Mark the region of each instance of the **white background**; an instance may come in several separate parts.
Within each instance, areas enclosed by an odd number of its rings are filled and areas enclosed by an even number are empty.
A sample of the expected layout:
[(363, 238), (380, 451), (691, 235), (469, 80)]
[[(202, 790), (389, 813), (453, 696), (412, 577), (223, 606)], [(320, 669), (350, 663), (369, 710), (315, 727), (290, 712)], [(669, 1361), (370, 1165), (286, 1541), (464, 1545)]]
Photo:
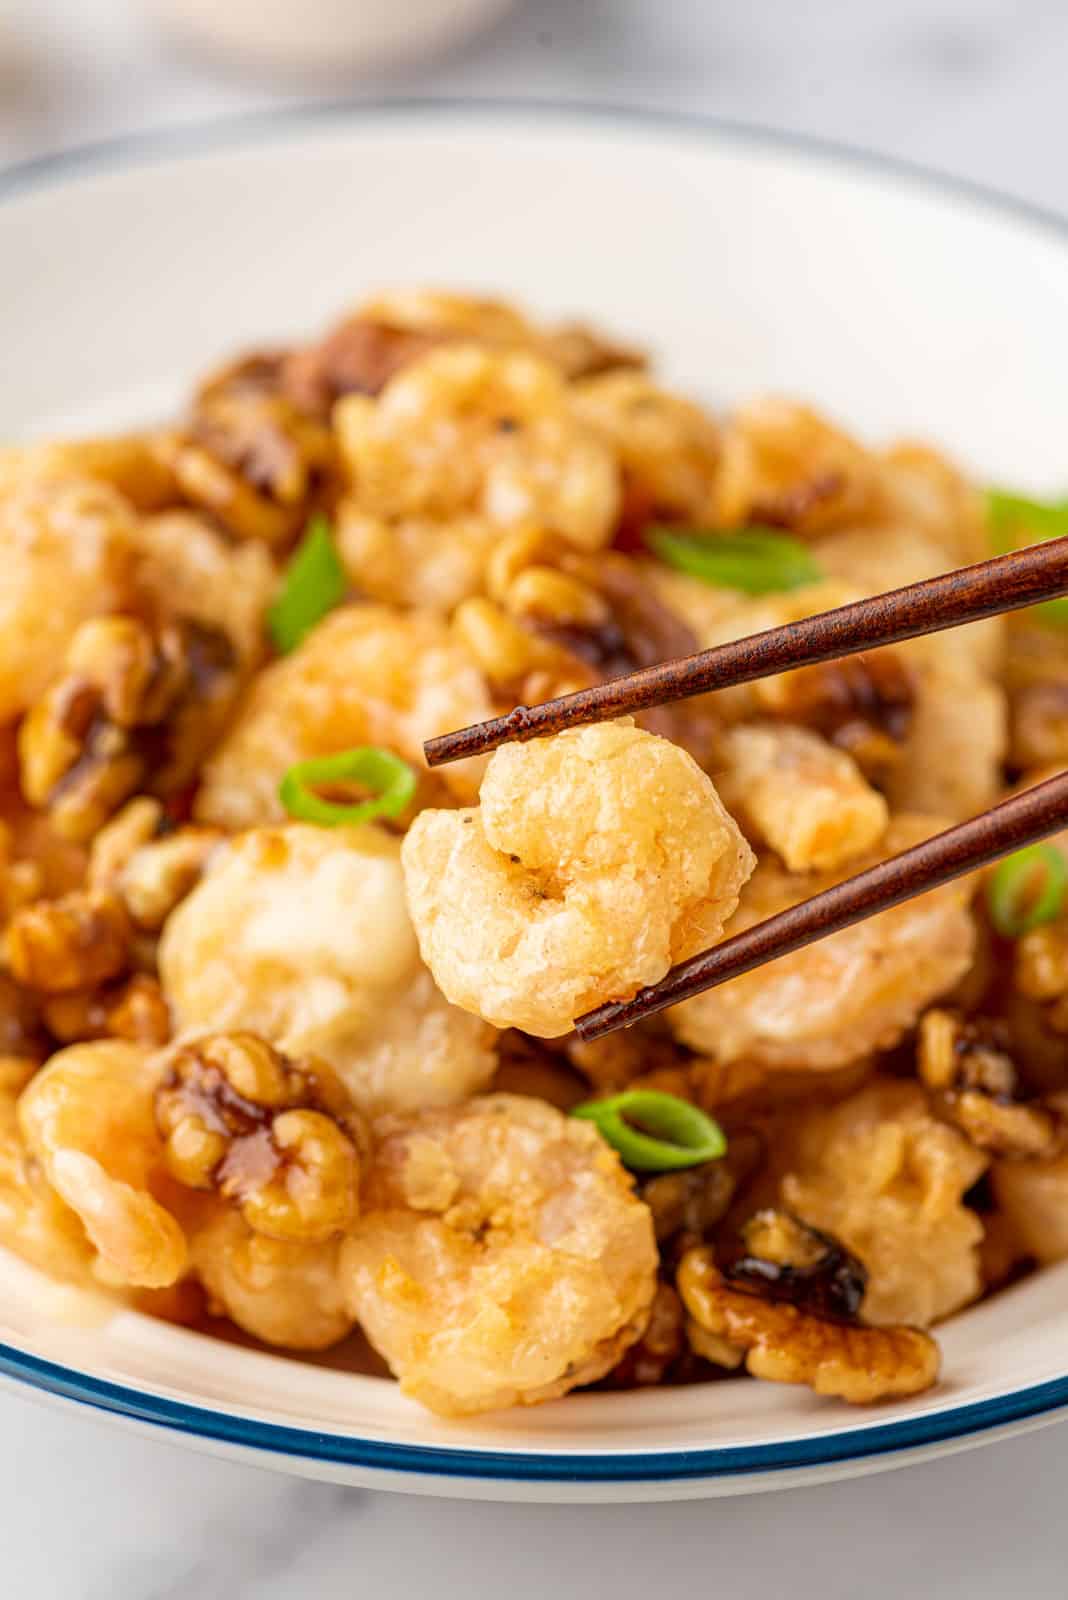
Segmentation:
[[(396, 1598), (507, 1595), (509, 1600), (588, 1595), (633, 1600), (684, 1591), (736, 1600), (888, 1600), (892, 1597), (1043, 1600), (1068, 1594), (1068, 1434), (1061, 1427), (903, 1472), (781, 1495), (645, 1508), (526, 1508), (380, 1496), (283, 1479), (150, 1443), (109, 1427), (3, 1396), (0, 1400), (0, 1581), (12, 1600), (327, 1600), (380, 1593)], [(527, 0), (511, 17), (451, 60), (340, 88), (344, 94), (435, 93), (598, 99), (696, 110), (812, 132), (920, 160), (1068, 212), (1064, 85), (1068, 77), (1068, 9), (1058, 0), (590, 0)], [(139, 128), (192, 121), (291, 101), (301, 95), (226, 76), (204, 63), (177, 55), (120, 0), (0, 0), (0, 125), (0, 163)]]

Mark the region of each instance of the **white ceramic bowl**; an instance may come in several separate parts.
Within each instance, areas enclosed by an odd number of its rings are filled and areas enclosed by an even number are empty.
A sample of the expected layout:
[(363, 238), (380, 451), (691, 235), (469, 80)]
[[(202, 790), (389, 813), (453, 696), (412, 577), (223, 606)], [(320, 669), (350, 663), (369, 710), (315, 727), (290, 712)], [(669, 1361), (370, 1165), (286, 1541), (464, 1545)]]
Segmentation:
[[(584, 313), (655, 349), (672, 379), (716, 401), (770, 387), (806, 395), (877, 438), (901, 431), (942, 440), (987, 478), (1054, 488), (1064, 470), (1063, 395), (1068, 362), (1068, 230), (1053, 218), (869, 160), (736, 129), (607, 113), (396, 106), (239, 125), (41, 163), (0, 180), (0, 437), (124, 421), (173, 408), (196, 373), (240, 346), (312, 331), (374, 285), (429, 280), (512, 294), (550, 313)], [(433, 1492), (537, 1499), (645, 1499), (714, 1494), (874, 1470), (1036, 1425), (1068, 1409), (1068, 1266), (1044, 1272), (944, 1327), (945, 1380), (914, 1401), (860, 1411), (778, 1385), (739, 1382), (623, 1395), (586, 1394), (530, 1411), (452, 1423), (430, 1418), (389, 1383), (236, 1348), (126, 1312), (114, 1315), (0, 1256), (0, 1370), (14, 1381), (214, 1451), (314, 1476)]]
[(140, 0), (172, 33), (233, 63), (284, 75), (336, 76), (396, 63), (445, 50), (502, 15), (515, 0)]

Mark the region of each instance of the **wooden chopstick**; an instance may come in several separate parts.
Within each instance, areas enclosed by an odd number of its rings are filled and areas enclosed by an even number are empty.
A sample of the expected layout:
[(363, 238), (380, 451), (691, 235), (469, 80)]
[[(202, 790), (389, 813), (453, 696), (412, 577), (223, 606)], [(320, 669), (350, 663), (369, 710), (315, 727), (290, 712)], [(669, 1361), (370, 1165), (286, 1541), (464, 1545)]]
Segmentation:
[(961, 876), (1011, 852), (1045, 838), (1068, 824), (1068, 772), (1064, 772), (999, 804), (974, 818), (951, 828), (768, 919), (677, 965), (658, 983), (642, 990), (630, 1000), (607, 1003), (576, 1019), (575, 1030), (582, 1040), (591, 1040), (631, 1024)]
[(677, 658), (532, 707), (522, 705), (503, 716), (432, 738), (423, 745), (427, 762), (432, 767), (493, 750), (504, 743), (551, 735), (570, 727), (642, 711), (709, 691), (754, 680), (807, 664), (832, 660), (1021, 608), (1068, 593), (1068, 537), (1061, 537), (685, 657)]

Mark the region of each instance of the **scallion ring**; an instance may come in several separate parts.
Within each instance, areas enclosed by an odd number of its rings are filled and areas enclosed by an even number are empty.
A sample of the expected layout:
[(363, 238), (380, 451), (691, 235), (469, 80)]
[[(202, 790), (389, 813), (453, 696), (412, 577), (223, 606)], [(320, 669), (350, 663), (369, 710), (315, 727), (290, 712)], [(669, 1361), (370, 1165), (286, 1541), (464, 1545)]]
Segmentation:
[(738, 590), (751, 595), (788, 591), (821, 579), (824, 573), (806, 546), (799, 541), (758, 528), (729, 533), (653, 525), (642, 532), (645, 542), (660, 559), (677, 570), (712, 585)]
[(279, 653), (286, 654), (295, 649), (322, 618), (343, 600), (348, 589), (348, 579), (335, 547), (329, 524), (323, 516), (312, 518), (305, 535), (289, 563), (278, 595), (268, 613), (268, 627), (272, 641)]
[[(1040, 501), (999, 489), (990, 489), (986, 496), (987, 520), (992, 542), (997, 553), (1004, 553), (1055, 538), (1068, 535), (1068, 500)], [(1059, 597), (1034, 606), (1031, 613), (1041, 622), (1060, 628), (1068, 627), (1068, 597)]]
[(1016, 939), (1038, 927), (1055, 920), (1063, 908), (1068, 887), (1068, 863), (1060, 850), (1050, 843), (1039, 843), (1016, 852), (1001, 862), (989, 880), (987, 898), (991, 921), (997, 932), (1007, 938)]
[(726, 1139), (718, 1124), (693, 1105), (677, 1096), (654, 1090), (632, 1089), (610, 1097), (584, 1103), (571, 1110), (573, 1116), (592, 1122), (606, 1142), (618, 1152), (625, 1166), (635, 1171), (652, 1172), (683, 1169), (722, 1157), (727, 1147)]
[[(410, 766), (387, 749), (367, 746), (296, 763), (284, 775), (279, 788), (280, 800), (290, 817), (324, 826), (356, 826), (383, 817), (398, 817), (410, 803), (416, 791), (416, 774)], [(373, 792), (369, 799), (348, 804), (329, 801), (314, 792), (314, 786), (333, 785), (355, 781)]]

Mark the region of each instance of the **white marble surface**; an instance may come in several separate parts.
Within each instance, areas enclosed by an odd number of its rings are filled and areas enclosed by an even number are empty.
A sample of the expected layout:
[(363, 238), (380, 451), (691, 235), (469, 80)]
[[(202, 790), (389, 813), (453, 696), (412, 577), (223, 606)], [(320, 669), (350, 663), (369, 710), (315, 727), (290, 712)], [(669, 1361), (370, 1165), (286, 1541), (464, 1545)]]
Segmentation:
[[(291, 1481), (201, 1457), (5, 1396), (0, 1398), (0, 1572), (11, 1600), (321, 1600), (385, 1592), (400, 1599), (508, 1593), (510, 1600), (612, 1594), (623, 1600), (684, 1588), (745, 1600), (784, 1595), (803, 1600), (888, 1600), (892, 1597), (1051, 1600), (1068, 1590), (1063, 1464), (1068, 1436), (1061, 1427), (908, 1471), (779, 1496), (648, 1508), (531, 1508), (408, 1500)], [(526, 0), (511, 18), (447, 63), (350, 86), (344, 92), (521, 95), (613, 100), (696, 109), (840, 138), (950, 169), (1068, 212), (1068, 167), (1063, 158), (1063, 87), (1068, 71), (1068, 10), (1060, 0), (586, 0)], [(94, 138), (283, 103), (301, 96), (253, 84), (173, 53), (119, 0), (0, 0), (0, 164)]]

